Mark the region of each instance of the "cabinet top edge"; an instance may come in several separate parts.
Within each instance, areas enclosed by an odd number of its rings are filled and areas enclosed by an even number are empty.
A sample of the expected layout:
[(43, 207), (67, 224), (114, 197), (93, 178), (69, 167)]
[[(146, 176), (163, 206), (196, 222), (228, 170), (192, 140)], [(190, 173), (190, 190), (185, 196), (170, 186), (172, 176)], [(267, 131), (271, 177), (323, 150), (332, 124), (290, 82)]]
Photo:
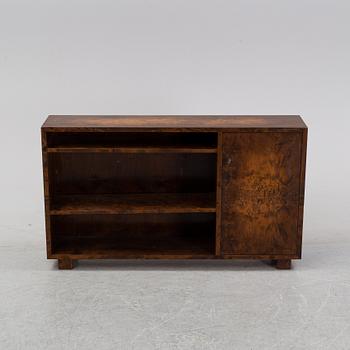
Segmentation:
[(271, 129), (277, 128), (282, 129), (306, 129), (307, 127), (302, 118), (297, 115), (49, 115), (41, 129), (69, 129), (66, 131), (73, 129), (165, 129), (212, 129), (212, 131), (226, 129), (252, 129), (256, 128)]

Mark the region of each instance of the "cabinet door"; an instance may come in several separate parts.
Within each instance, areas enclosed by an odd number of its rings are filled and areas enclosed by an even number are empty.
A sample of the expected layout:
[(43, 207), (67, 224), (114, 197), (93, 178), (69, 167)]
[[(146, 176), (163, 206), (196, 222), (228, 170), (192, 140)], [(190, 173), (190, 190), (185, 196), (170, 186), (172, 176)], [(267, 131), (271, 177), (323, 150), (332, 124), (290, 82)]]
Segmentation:
[(237, 132), (237, 133), (223, 133), (222, 201), (222, 254), (227, 255), (257, 256), (262, 255), (291, 255), (295, 256), (300, 254), (301, 236), (298, 232), (298, 223), (299, 191), (301, 171), (302, 132)]

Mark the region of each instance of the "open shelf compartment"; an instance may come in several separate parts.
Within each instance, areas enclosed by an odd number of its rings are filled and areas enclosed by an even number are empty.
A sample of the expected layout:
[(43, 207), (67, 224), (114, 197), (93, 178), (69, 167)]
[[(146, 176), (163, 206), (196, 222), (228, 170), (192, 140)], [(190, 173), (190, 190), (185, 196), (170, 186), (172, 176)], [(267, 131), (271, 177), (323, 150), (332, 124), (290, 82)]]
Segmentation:
[(184, 133), (170, 132), (155, 133), (151, 132), (142, 133), (138, 132), (111, 132), (101, 133), (97, 132), (93, 133), (89, 132), (64, 132), (60, 133), (48, 133), (47, 138), (47, 151), (51, 153), (61, 152), (70, 153), (83, 153), (87, 152), (100, 153), (108, 152), (127, 153), (217, 153), (217, 133), (201, 133), (188, 132)]
[[(58, 258), (66, 256), (77, 259), (92, 258), (192, 258), (214, 257), (215, 253), (216, 209), (217, 133), (107, 133), (48, 133), (48, 169), (50, 198), (48, 209), (50, 217), (50, 258)], [(214, 152), (196, 151), (206, 149)]]
[[(139, 206), (142, 200), (146, 204), (147, 199), (154, 200), (156, 205), (168, 204), (172, 206), (184, 205), (190, 209), (194, 206), (214, 206), (213, 195), (216, 191), (216, 154), (135, 154), (103, 153), (99, 154), (91, 153), (51, 153), (48, 158), (49, 166), (51, 209), (63, 208), (74, 203), (75, 208), (85, 199), (87, 205), (91, 207), (92, 202), (98, 203), (100, 197), (105, 196), (103, 207), (109, 203), (112, 207), (116, 203), (115, 199), (119, 197), (125, 204), (130, 203), (135, 199), (135, 205)], [(138, 195), (132, 198), (126, 195)]]
[(52, 229), (55, 234), (52, 243), (52, 257), (57, 258), (68, 254), (73, 257), (82, 259), (91, 257), (98, 258), (156, 258), (160, 257), (197, 258), (213, 257), (215, 250), (215, 214), (198, 213), (196, 214), (150, 214), (128, 215), (78, 215), (56, 216), (52, 217)]

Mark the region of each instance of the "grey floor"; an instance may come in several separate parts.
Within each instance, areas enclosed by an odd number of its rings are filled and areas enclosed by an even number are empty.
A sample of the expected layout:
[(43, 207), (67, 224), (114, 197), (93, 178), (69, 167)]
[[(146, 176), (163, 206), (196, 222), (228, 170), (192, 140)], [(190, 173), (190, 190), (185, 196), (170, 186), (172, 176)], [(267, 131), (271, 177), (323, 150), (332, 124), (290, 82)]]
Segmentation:
[(157, 262), (117, 261), (83, 262), (73, 271), (58, 271), (56, 262), (45, 260), (42, 228), (28, 226), (27, 228), (1, 227), (0, 238), (0, 349), (36, 349), (221, 349), (350, 349), (350, 236), (346, 233), (305, 233), (303, 261), (295, 261), (293, 271), (278, 271), (263, 262), (194, 262)]

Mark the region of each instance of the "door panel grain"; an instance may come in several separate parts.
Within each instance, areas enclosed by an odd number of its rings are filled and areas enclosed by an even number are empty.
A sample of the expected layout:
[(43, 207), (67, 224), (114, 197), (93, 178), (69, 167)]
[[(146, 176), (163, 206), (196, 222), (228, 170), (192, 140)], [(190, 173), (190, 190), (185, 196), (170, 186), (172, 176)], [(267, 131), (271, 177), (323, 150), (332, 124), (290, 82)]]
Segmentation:
[(222, 254), (247, 256), (260, 255), (297, 255), (300, 250), (301, 239), (298, 233), (298, 207), (301, 155), (302, 134), (298, 132), (256, 132), (223, 133), (222, 208)]

